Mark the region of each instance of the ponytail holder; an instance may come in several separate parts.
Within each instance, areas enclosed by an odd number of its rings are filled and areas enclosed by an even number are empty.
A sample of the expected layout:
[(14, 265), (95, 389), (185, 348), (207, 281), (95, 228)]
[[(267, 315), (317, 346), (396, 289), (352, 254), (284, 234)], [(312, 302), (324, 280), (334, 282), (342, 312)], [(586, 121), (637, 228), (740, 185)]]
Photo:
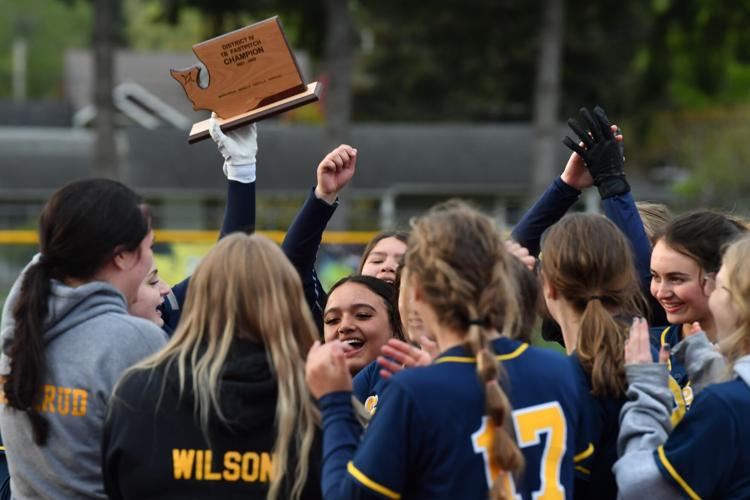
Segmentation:
[(44, 254), (40, 254), (37, 264), (48, 268), (53, 267), (53, 261), (48, 255)]
[(593, 295), (589, 297), (586, 300), (587, 303), (593, 300), (596, 300), (603, 301), (606, 297), (607, 296)]
[(487, 322), (487, 318), (472, 318), (474, 319), (469, 319), (468, 324), (471, 325), (486, 326), (488, 321)]

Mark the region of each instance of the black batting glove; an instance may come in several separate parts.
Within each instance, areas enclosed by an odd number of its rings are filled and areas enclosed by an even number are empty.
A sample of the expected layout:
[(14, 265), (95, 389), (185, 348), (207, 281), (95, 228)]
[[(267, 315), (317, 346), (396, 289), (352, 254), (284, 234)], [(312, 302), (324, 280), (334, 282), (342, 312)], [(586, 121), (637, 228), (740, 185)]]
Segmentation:
[(582, 157), (598, 189), (602, 199), (624, 194), (630, 191), (630, 187), (626, 179), (624, 171), (624, 159), (622, 145), (616, 141), (615, 136), (611, 129), (611, 125), (603, 109), (598, 106), (594, 108), (594, 116), (585, 108), (580, 108), (580, 113), (587, 127), (585, 129), (576, 119), (569, 119), (567, 123), (583, 144), (582, 148), (578, 142), (566, 136), (562, 143)]

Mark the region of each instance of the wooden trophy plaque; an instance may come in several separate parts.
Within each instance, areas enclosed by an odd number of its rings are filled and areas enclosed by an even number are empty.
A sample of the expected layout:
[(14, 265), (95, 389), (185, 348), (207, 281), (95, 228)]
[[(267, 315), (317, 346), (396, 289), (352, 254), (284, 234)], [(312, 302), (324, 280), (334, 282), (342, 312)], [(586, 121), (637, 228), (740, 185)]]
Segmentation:
[[(227, 131), (318, 100), (321, 89), (320, 82), (305, 85), (295, 58), (289, 46), (278, 18), (274, 17), (192, 46), (194, 53), (205, 66), (209, 75), (209, 84), (205, 89), (198, 84), (201, 67), (195, 66), (181, 70), (170, 70), (171, 76), (181, 84), (195, 110), (207, 110), (215, 112), (222, 130)], [(191, 144), (209, 137), (208, 127), (209, 119), (193, 124), (188, 140)]]

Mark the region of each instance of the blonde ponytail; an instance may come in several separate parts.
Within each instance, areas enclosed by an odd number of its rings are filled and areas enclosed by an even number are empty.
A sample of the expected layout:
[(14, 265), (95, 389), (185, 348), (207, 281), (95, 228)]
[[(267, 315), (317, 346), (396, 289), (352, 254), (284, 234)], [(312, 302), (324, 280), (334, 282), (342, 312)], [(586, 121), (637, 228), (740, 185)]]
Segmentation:
[(493, 485), (489, 497), (494, 500), (506, 500), (503, 488), (505, 473), (521, 471), (524, 464), (524, 457), (513, 436), (511, 420), (512, 407), (508, 398), (499, 383), (499, 379), (502, 368), (482, 328), (477, 325), (471, 325), (464, 343), (465, 347), (476, 357), (477, 374), (485, 392), (485, 411), (490, 423), (495, 429), (491, 455), (502, 472), (497, 477), (493, 478)]

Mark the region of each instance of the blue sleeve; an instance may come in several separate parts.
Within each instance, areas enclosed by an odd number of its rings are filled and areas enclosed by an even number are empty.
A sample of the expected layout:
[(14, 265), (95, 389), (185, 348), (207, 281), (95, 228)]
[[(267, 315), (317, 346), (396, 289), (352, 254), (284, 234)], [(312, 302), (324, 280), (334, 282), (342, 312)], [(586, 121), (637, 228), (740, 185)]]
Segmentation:
[(739, 444), (739, 433), (732, 409), (708, 388), (697, 396), (692, 408), (675, 428), (664, 445), (657, 448), (654, 452), (654, 459), (663, 477), (677, 488), (684, 498), (720, 498), (728, 483), (728, 476), (734, 467)]
[[(245, 183), (229, 180), (227, 190), (227, 201), (220, 235), (220, 239), (230, 233), (239, 231), (249, 233), (255, 232), (256, 196), (255, 182)], [(173, 286), (161, 309), (164, 322), (163, 330), (171, 336), (178, 324), (186, 297), (190, 276)]]
[(530, 209), (526, 213), (513, 230), (511, 236), (515, 241), (527, 248), (530, 253), (535, 256), (539, 255), (541, 237), (545, 230), (557, 222), (579, 198), (581, 192), (565, 183), (558, 176)]
[[(350, 402), (347, 409), (344, 405), (344, 399), (348, 393), (340, 393), (337, 413), (341, 414), (335, 420), (331, 406), (325, 408), (321, 399), (324, 429), (323, 497), (327, 499), (371, 498), (399, 498), (403, 493), (409, 474), (419, 474), (410, 467), (415, 461), (408, 455), (414, 451), (423, 449), (420, 428), (416, 423), (414, 402), (399, 385), (391, 384), (387, 392), (388, 396), (371, 421), (360, 443), (357, 443), (356, 424)], [(344, 433), (345, 425), (349, 430)]]
[(347, 465), (355, 453), (361, 437), (362, 428), (355, 418), (351, 402), (351, 392), (335, 392), (327, 395), (320, 399), (320, 407), (323, 425), (323, 462), (321, 484), (324, 499), (351, 498), (380, 498), (374, 495), (369, 497), (355, 484), (347, 480)]
[(630, 192), (612, 197), (603, 200), (603, 207), (606, 215), (628, 238), (634, 252), (636, 268), (642, 283), (648, 288), (651, 278), (650, 268), (651, 246), (633, 198)]
[(256, 212), (256, 191), (255, 182), (249, 183), (245, 183), (229, 180), (227, 191), (227, 201), (220, 236), (222, 238), (226, 235), (236, 231), (244, 232), (249, 234), (255, 232)]
[(307, 301), (320, 332), (323, 332), (323, 311), (325, 306), (326, 294), (321, 285), (315, 270), (315, 264), (318, 250), (327, 224), (339, 203), (337, 202), (331, 205), (317, 198), (312, 190), (308, 196), (302, 208), (290, 226), (282, 244), (282, 249), (299, 273)]

